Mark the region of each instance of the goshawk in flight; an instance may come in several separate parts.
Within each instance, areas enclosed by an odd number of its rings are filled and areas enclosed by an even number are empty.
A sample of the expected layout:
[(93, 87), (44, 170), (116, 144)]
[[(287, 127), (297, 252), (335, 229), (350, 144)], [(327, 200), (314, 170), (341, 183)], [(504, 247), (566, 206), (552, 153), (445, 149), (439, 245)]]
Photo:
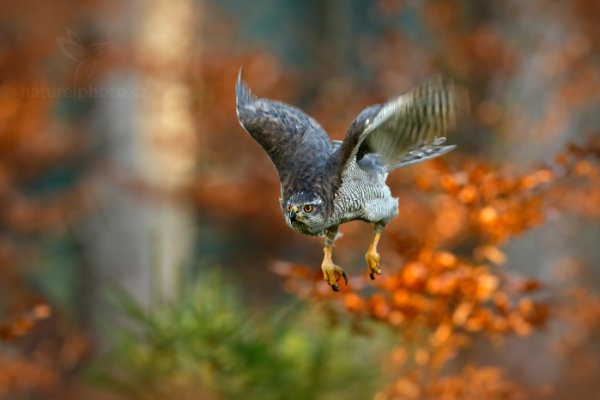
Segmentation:
[(343, 141), (331, 141), (322, 127), (313, 119), (297, 108), (284, 103), (254, 96), (244, 82), (240, 70), (236, 86), (236, 106), (238, 119), (242, 127), (260, 144), (275, 166), (281, 181), (281, 208), (287, 223), (291, 228), (301, 233), (325, 238), (324, 258), (321, 266), (324, 278), (335, 292), (339, 290), (338, 282), (342, 276), (347, 283), (345, 272), (332, 262), (332, 249), (339, 225), (354, 220), (361, 220), (374, 224), (374, 234), (365, 256), (371, 280), (380, 272), (380, 257), (377, 247), (382, 230), (398, 212), (398, 199), (393, 197), (385, 181), (390, 171), (439, 156), (454, 149), (455, 145), (444, 145), (446, 132), (454, 126), (461, 99), (456, 88), (437, 76), (385, 103), (367, 108), (360, 113), (350, 126)]

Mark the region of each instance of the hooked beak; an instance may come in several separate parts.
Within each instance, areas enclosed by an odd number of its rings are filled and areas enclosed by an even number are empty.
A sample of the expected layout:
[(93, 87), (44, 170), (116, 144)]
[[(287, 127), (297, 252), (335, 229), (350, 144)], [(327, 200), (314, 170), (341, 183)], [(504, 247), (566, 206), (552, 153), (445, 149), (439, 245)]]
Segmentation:
[(290, 222), (294, 223), (297, 219), (297, 214), (299, 210), (297, 206), (292, 206), (289, 215)]

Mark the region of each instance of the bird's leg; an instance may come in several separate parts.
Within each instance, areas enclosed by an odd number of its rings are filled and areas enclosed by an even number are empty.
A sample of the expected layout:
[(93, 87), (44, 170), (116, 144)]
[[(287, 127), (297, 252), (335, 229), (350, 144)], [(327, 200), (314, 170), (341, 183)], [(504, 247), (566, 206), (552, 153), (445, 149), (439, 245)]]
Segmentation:
[(342, 268), (334, 264), (332, 260), (332, 250), (335, 237), (337, 233), (337, 229), (332, 230), (327, 230), (325, 236), (324, 258), (321, 266), (323, 273), (324, 280), (331, 286), (334, 291), (340, 291), (338, 282), (343, 276), (346, 286), (347, 284), (347, 278), (345, 273)]
[(371, 242), (367, 251), (365, 255), (365, 259), (367, 263), (370, 278), (373, 280), (375, 279), (375, 275), (381, 275), (380, 262), (380, 256), (377, 250), (377, 246), (379, 241), (380, 236), (384, 226), (380, 224), (375, 224), (374, 233)]

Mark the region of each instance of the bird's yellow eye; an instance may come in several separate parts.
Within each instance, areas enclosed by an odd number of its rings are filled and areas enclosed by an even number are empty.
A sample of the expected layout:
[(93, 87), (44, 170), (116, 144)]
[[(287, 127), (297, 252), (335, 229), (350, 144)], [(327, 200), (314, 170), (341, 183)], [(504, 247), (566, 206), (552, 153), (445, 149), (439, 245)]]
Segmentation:
[(311, 205), (305, 205), (303, 208), (304, 212), (309, 213), (311, 213), (313, 210), (313, 206)]
[(289, 204), (287, 207), (287, 212), (289, 213), (291, 211), (291, 207)]

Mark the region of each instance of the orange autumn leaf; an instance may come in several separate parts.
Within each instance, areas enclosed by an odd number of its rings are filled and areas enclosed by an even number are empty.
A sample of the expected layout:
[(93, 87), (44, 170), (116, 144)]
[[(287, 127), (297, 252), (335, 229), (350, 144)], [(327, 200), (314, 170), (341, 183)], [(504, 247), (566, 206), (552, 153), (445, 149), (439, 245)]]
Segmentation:
[(478, 277), (477, 280), (476, 298), (480, 301), (484, 301), (490, 298), (495, 290), (496, 290), (499, 284), (498, 278), (495, 275), (485, 274)]

